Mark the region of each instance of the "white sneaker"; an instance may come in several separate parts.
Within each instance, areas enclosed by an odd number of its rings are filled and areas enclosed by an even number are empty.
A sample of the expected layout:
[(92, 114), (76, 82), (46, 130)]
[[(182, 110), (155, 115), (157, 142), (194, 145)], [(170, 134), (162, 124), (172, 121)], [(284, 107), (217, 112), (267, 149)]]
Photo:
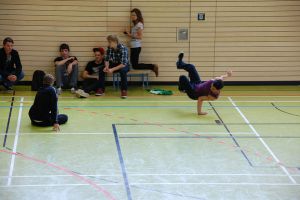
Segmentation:
[(74, 87), (71, 88), (71, 93), (74, 94), (75, 94), (76, 91)]
[(81, 98), (85, 98), (89, 97), (89, 94), (80, 89), (76, 90), (78, 91), (75, 91), (76, 97)]
[(58, 94), (59, 96), (62, 92), (62, 88), (60, 87), (56, 89), (57, 96)]

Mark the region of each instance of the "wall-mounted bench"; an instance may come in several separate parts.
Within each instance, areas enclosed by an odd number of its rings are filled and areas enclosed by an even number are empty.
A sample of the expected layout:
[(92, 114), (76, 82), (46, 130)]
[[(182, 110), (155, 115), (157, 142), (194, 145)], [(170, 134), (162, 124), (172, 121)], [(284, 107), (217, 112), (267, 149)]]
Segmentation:
[[(142, 83), (143, 88), (148, 87), (149, 85), (149, 75), (151, 72), (151, 70), (131, 70), (127, 73), (127, 77), (129, 78), (129, 81), (131, 81), (131, 78), (134, 77), (139, 77), (142, 79), (140, 79)], [(114, 73), (112, 77), (113, 82), (113, 86), (115, 89), (119, 87), (120, 77), (119, 73)]]

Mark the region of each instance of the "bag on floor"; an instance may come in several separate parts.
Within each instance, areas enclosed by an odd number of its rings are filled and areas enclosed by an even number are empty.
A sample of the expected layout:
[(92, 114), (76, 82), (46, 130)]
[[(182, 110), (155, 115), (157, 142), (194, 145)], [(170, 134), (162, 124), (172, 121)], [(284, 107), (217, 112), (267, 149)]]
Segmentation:
[(32, 79), (31, 88), (32, 91), (37, 91), (42, 87), (43, 83), (43, 79), (45, 75), (45, 72), (41, 70), (38, 70), (34, 71)]
[(147, 91), (151, 92), (150, 93), (158, 95), (173, 95), (173, 92), (169, 90), (157, 89), (152, 89)]

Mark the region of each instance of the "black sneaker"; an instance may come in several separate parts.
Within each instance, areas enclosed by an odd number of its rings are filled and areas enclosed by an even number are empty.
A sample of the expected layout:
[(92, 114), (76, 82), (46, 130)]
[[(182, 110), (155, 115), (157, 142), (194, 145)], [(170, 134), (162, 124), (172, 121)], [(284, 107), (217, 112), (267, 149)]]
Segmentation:
[(186, 92), (183, 88), (180, 87), (182, 86), (178, 85), (178, 90), (183, 93), (187, 93)]
[(182, 51), (181, 51), (178, 56), (178, 61), (181, 62), (184, 56), (184, 52)]
[(182, 69), (182, 67), (181, 67), (183, 63), (183, 61), (182, 61), (184, 56), (184, 52), (182, 51), (181, 51), (178, 56), (178, 60), (176, 64), (178, 69)]
[(13, 91), (13, 90), (12, 86), (9, 86), (4, 83), (2, 83), (3, 87), (8, 91)]

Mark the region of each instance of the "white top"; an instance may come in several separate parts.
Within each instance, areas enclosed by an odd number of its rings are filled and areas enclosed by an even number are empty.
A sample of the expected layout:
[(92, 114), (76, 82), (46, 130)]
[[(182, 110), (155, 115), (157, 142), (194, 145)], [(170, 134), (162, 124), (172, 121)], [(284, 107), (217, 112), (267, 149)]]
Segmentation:
[(132, 38), (130, 42), (131, 46), (131, 48), (137, 48), (142, 46), (141, 41), (141, 39), (135, 39), (136, 36), (137, 38), (137, 34), (138, 30), (141, 30), (139, 29), (143, 30), (144, 28), (144, 27), (143, 23), (140, 22), (138, 23), (134, 26), (132, 27), (131, 32), (133, 38)]

